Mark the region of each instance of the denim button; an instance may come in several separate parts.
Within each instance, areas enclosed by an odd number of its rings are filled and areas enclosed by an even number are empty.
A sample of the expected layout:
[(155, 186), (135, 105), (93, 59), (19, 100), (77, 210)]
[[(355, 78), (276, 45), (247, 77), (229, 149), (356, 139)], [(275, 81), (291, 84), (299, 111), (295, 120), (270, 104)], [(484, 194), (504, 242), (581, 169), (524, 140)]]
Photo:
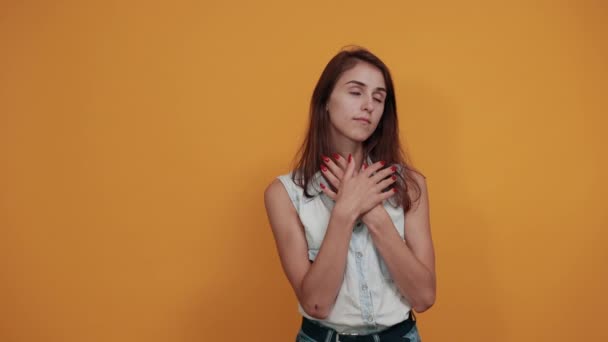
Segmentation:
[(359, 259), (360, 258), (362, 257), (362, 253), (361, 252), (357, 252), (356, 255)]
[(364, 284), (362, 287), (362, 288), (365, 292), (368, 288), (368, 286)]

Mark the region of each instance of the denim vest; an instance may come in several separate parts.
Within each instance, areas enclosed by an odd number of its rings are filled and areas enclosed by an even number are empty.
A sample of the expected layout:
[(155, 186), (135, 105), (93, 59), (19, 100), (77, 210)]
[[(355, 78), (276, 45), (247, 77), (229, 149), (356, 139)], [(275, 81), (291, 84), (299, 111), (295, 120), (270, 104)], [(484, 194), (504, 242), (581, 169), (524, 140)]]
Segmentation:
[[(408, 318), (411, 306), (398, 290), (389, 272), (385, 263), (374, 244), (366, 225), (358, 219), (354, 227), (346, 260), (344, 279), (334, 305), (326, 319), (318, 320), (308, 315), (303, 309), (302, 305), (298, 302), (298, 311), (304, 316), (334, 329), (340, 333), (373, 333), (398, 323)], [(305, 229), (309, 260), (314, 261), (319, 251), (327, 229), (331, 213), (335, 202), (321, 191), (318, 183), (325, 181), (320, 171), (316, 173), (308, 187), (308, 193), (315, 196), (307, 199), (303, 193), (303, 189), (292, 180), (292, 172), (276, 177), (283, 183)], [(404, 224), (405, 216), (402, 206), (395, 207), (387, 200), (383, 204), (399, 234), (404, 239)], [(398, 165), (398, 173), (403, 169)]]

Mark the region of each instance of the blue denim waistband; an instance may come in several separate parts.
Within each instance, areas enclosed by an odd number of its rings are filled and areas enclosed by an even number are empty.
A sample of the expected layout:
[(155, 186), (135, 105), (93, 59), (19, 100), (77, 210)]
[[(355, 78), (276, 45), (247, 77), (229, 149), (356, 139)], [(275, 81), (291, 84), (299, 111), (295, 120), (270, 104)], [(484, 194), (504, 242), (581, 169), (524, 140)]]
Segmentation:
[(380, 340), (391, 340), (394, 338), (397, 340), (408, 333), (416, 323), (411, 314), (407, 319), (386, 329), (376, 333), (362, 335), (342, 334), (338, 334), (337, 331), (331, 328), (323, 326), (303, 316), (302, 322), (301, 331), (309, 337), (317, 341), (329, 341), (352, 342), (376, 342)]

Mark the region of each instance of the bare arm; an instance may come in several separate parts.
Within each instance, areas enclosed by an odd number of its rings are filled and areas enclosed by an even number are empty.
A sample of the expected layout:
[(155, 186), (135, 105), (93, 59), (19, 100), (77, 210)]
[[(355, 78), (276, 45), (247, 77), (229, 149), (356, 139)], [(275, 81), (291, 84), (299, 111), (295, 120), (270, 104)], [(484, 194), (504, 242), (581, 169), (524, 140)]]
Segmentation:
[(425, 179), (420, 174), (413, 174), (421, 189), (421, 195), (418, 201), (413, 204), (412, 208), (406, 215), (406, 243), (402, 240), (386, 210), (381, 206), (374, 208), (363, 220), (369, 228), (371, 236), (400, 292), (412, 305), (415, 311), (424, 312), (434, 304), (436, 292), (435, 261), (433, 244), (431, 236), (430, 227), (428, 196)]
[(356, 217), (336, 205), (332, 211), (325, 237), (316, 258), (314, 263), (310, 263), (308, 257), (308, 248), (303, 226), (286, 190), (280, 180), (276, 179), (266, 188), (264, 195), (266, 209), (283, 269), (299, 301), (304, 309), (310, 316), (320, 319), (326, 319), (334, 304), (343, 280), (347, 253)]

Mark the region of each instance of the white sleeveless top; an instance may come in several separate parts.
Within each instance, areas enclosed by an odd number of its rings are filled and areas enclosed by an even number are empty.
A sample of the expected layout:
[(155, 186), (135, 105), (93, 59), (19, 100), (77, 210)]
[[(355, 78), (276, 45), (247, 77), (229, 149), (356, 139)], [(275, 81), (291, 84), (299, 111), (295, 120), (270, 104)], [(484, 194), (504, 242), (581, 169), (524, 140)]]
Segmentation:
[[(303, 316), (334, 329), (340, 333), (352, 333), (367, 334), (383, 330), (408, 318), (411, 306), (399, 292), (382, 258), (374, 244), (367, 227), (358, 220), (354, 227), (348, 250), (344, 278), (335, 303), (326, 320), (317, 320), (307, 314), (299, 302), (298, 309)], [(314, 198), (306, 198), (302, 189), (291, 180), (292, 172), (277, 177), (284, 185), (305, 229), (309, 260), (314, 261), (323, 241), (328, 225), (330, 216), (335, 202), (320, 190), (319, 183), (324, 180), (321, 171), (317, 172), (308, 186), (309, 192)], [(402, 206), (395, 208), (388, 201), (384, 201), (384, 206), (391, 218), (400, 236), (404, 239), (404, 212)], [(399, 173), (403, 169), (397, 165)]]

